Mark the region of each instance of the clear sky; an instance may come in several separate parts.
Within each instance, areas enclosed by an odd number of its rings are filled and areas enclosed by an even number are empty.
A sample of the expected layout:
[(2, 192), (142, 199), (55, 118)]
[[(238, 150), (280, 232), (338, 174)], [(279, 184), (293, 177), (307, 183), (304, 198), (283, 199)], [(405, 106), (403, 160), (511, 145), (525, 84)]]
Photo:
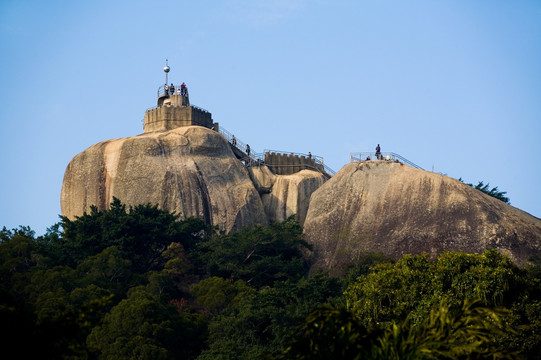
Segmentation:
[(145, 109), (156, 105), (156, 90), (164, 81), (165, 58), (170, 62), (169, 82), (188, 84), (191, 103), (211, 111), (214, 120), (257, 151), (271, 149), (320, 155), (335, 172), (349, 161), (351, 152), (373, 151), (378, 142), (384, 152), (396, 152), (422, 167), (476, 184), (479, 180), (508, 192), (512, 205), (541, 218), (541, 1), (480, 0), (476, 1), (299, 0), (149, 1), (70, 1), (0, 0), (0, 227), (12, 228), (27, 224), (39, 235), (59, 220), (61, 186), (65, 169), (72, 157), (99, 141), (141, 134)]

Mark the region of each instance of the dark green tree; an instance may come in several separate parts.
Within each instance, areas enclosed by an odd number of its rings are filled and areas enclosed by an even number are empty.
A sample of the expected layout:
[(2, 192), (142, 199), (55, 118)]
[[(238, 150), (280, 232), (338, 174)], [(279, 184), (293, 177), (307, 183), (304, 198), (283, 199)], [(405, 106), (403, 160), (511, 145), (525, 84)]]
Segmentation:
[(343, 307), (324, 306), (311, 313), (293, 341), (278, 358), (285, 359), (335, 359), (339, 360), (362, 359), (376, 360), (385, 359), (435, 360), (440, 359), (516, 359), (519, 354), (491, 341), (494, 337), (503, 336), (512, 329), (503, 319), (506, 311), (502, 309), (494, 309), (477, 306), (476, 301), (466, 301), (455, 307), (451, 307), (443, 300), (431, 309), (429, 315), (419, 323), (413, 322), (410, 317), (397, 321), (392, 321), (390, 326), (382, 328), (376, 325), (367, 326), (361, 323), (355, 314)]
[[(509, 198), (505, 196), (508, 193), (504, 191), (500, 191), (497, 186), (492, 188), (490, 188), (490, 183), (484, 184), (483, 180), (479, 182), (476, 186), (473, 186), (473, 184), (467, 183), (466, 184), (488, 195), (498, 199), (508, 204), (511, 204)], [(461, 178), (457, 179), (462, 182), (464, 182)]]
[[(281, 352), (289, 341), (296, 328), (301, 324), (306, 316), (317, 306), (341, 294), (341, 285), (339, 279), (331, 278), (324, 274), (317, 274), (309, 278), (296, 281), (275, 282), (274, 287), (264, 287), (258, 290), (251, 288), (231, 291), (228, 305), (216, 316), (211, 321), (209, 325), (209, 342), (208, 349), (201, 354), (199, 359), (253, 359), (260, 358), (265, 354), (277, 354)], [(206, 291), (204, 299), (210, 300), (210, 294)], [(223, 282), (222, 287), (227, 288)]]
[(96, 207), (92, 207), (90, 214), (86, 214), (73, 220), (62, 217), (63, 238), (55, 243), (61, 247), (63, 256), (61, 262), (74, 267), (89, 256), (97, 255), (110, 246), (115, 246), (120, 250), (122, 258), (131, 260), (132, 270), (137, 273), (144, 273), (148, 271), (163, 268), (163, 260), (162, 254), (172, 242), (178, 242), (189, 248), (194, 247), (206, 234), (207, 227), (202, 220), (190, 219), (181, 222), (176, 215), (148, 204), (127, 208), (115, 197), (108, 210), (98, 211)]
[(291, 217), (283, 222), (274, 223), (268, 226), (257, 226), (250, 228), (245, 228), (231, 234), (216, 234), (207, 241), (201, 243), (196, 252), (194, 262), (198, 263), (208, 275), (245, 281), (249, 285), (257, 288), (268, 285), (272, 286), (275, 281), (283, 281), (289, 279), (298, 279), (305, 275), (308, 269), (308, 263), (302, 253), (312, 248), (302, 237), (302, 227)]
[(384, 264), (375, 266), (369, 274), (359, 278), (357, 282), (350, 285), (344, 296), (349, 308), (365, 326), (380, 326), (385, 328), (401, 319), (408, 317), (412, 325), (422, 323), (436, 306), (445, 298), (450, 307), (457, 307), (465, 301), (479, 300), (481, 305), (488, 308), (503, 307), (512, 311), (505, 315), (504, 320), (513, 326), (514, 331), (492, 339), (496, 343), (504, 343), (523, 354), (536, 353), (541, 349), (539, 308), (539, 283), (527, 275), (527, 271), (519, 268), (508, 258), (494, 250), (488, 250), (481, 254), (468, 254), (457, 252), (449, 252), (441, 255), (433, 262), (427, 255), (405, 256), (394, 264)]
[(131, 289), (128, 298), (122, 301), (111, 310), (105, 317), (102, 324), (94, 328), (88, 337), (87, 342), (91, 351), (101, 359), (192, 359), (198, 354), (203, 344), (205, 328), (202, 317), (178, 311), (176, 307), (164, 303), (157, 297), (145, 291), (143, 287)]

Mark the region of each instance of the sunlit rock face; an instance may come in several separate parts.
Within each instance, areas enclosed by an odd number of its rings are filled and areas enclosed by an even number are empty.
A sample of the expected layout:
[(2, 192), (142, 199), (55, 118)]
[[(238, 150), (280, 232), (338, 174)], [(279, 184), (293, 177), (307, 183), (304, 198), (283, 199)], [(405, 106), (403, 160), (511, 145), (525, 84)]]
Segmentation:
[(198, 217), (228, 232), (252, 224), (267, 224), (267, 219), (261, 199), (242, 163), (236, 159), (225, 139), (215, 131), (200, 126), (186, 126), (163, 132), (151, 132), (127, 138), (103, 141), (92, 146), (74, 157), (66, 169), (61, 194), (61, 204), (62, 214), (72, 219), (90, 211), (90, 206), (95, 205), (100, 210), (107, 209), (114, 196), (128, 205), (149, 204), (178, 213), (181, 219), (193, 216)]
[(323, 268), (339, 274), (363, 252), (380, 252), (397, 259), (406, 254), (428, 253), (433, 256), (445, 251), (481, 252), (489, 248), (497, 248), (520, 264), (527, 262), (530, 257), (541, 253), (541, 220), (450, 177), (386, 161), (351, 162), (312, 194), (310, 204), (304, 225), (305, 238), (314, 245), (312, 269)]
[(250, 168), (250, 174), (256, 187), (261, 195), (267, 217), (271, 222), (278, 221), (283, 221), (292, 215), (296, 215), (296, 219), (303, 225), (308, 210), (312, 193), (320, 187), (326, 181), (326, 177), (322, 174), (316, 171), (308, 170), (302, 170), (296, 173), (289, 175), (275, 175), (265, 166)]

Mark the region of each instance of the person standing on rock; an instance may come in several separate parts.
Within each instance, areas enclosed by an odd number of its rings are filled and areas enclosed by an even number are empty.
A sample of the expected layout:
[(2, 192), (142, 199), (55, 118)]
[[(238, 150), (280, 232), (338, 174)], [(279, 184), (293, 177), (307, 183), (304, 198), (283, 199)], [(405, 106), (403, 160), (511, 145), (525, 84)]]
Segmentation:
[(247, 143), (246, 148), (246, 152), (249, 157), (250, 154), (250, 147)]
[(375, 154), (377, 159), (381, 159), (381, 154), (380, 150), (381, 150), (379, 143), (376, 148), (376, 154)]

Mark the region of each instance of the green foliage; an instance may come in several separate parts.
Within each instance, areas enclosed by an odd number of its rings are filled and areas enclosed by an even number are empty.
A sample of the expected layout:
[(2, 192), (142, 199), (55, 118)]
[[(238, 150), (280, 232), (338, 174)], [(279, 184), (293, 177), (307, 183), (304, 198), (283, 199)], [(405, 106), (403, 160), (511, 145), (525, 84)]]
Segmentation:
[(517, 300), (521, 288), (528, 287), (523, 272), (507, 258), (494, 250), (488, 250), (482, 254), (473, 254), (447, 252), (439, 256), (436, 261), (431, 261), (427, 255), (412, 256), (408, 254), (394, 264), (376, 265), (370, 274), (362, 278), (348, 288), (345, 294), (348, 305), (366, 324), (390, 321), (397, 318), (402, 318), (411, 313), (414, 318), (420, 318), (444, 297), (455, 300), (454, 305), (467, 299), (480, 299), (485, 306), (508, 305)]
[(476, 306), (475, 301), (465, 301), (458, 307), (451, 308), (444, 299), (436, 306), (432, 308), (428, 316), (420, 324), (415, 324), (410, 317), (398, 322), (392, 321), (389, 327), (366, 326), (359, 321), (356, 315), (345, 308), (337, 308), (330, 306), (322, 306), (309, 315), (299, 333), (279, 358), (289, 359), (432, 359), (516, 359), (517, 353), (496, 344), (493, 339), (513, 330), (503, 321), (504, 310)]
[(110, 290), (119, 295), (126, 292), (132, 278), (131, 265), (131, 261), (126, 259), (122, 258), (122, 254), (116, 246), (112, 246), (105, 249), (100, 253), (96, 255), (88, 257), (80, 262), (76, 269), (77, 274), (81, 285), (93, 284)]
[(267, 227), (257, 226), (250, 228), (246, 228), (230, 234), (216, 234), (207, 241), (200, 244), (197, 251), (197, 257), (193, 260), (206, 268), (207, 275), (246, 281), (248, 285), (256, 287), (272, 286), (275, 281), (281, 281), (289, 279), (298, 279), (305, 275), (308, 269), (308, 263), (304, 258), (302, 252), (311, 248), (309, 244), (302, 239), (302, 227), (291, 217), (282, 223), (274, 223)]
[(54, 243), (60, 248), (61, 262), (74, 266), (86, 258), (100, 253), (108, 247), (115, 246), (120, 250), (122, 258), (131, 260), (132, 270), (137, 273), (142, 273), (163, 267), (162, 253), (172, 242), (178, 242), (190, 247), (195, 246), (205, 234), (207, 227), (200, 219), (190, 219), (178, 223), (178, 216), (150, 205), (139, 205), (126, 210), (126, 206), (114, 197), (109, 210), (99, 211), (93, 206), (90, 214), (85, 214), (73, 221), (65, 217), (61, 218), (64, 231), (62, 240)]
[(368, 275), (358, 278), (357, 282), (350, 285), (345, 293), (345, 299), (348, 307), (365, 326), (373, 326), (390, 327), (392, 323), (405, 318), (414, 325), (419, 324), (426, 320), (430, 310), (437, 306), (445, 298), (450, 307), (456, 307), (465, 302), (478, 299), (481, 305), (491, 308), (502, 306), (512, 311), (505, 315), (505, 321), (509, 322), (515, 331), (495, 339), (525, 353), (539, 352), (541, 348), (540, 315), (536, 305), (539, 300), (539, 282), (527, 276), (526, 271), (513, 264), (510, 259), (493, 250), (487, 250), (482, 254), (444, 253), (433, 262), (426, 255), (412, 256), (405, 256), (395, 264), (376, 265)]
[(196, 299), (196, 303), (208, 310), (208, 311), (216, 314), (226, 306), (232, 303), (239, 294), (251, 290), (242, 280), (236, 281), (235, 282), (218, 277), (211, 277), (201, 281), (197, 284), (193, 284), (190, 288), (190, 291)]
[(370, 348), (381, 331), (367, 329), (366, 327), (356, 320), (352, 313), (343, 307), (336, 308), (329, 305), (322, 305), (309, 315), (299, 332), (291, 343), (285, 350), (283, 354), (277, 355), (277, 358), (290, 359), (313, 359), (315, 360), (334, 359), (338, 360), (343, 359), (353, 360), (365, 358), (367, 352)]
[(49, 228), (45, 235), (37, 238), (28, 227), (0, 231), (0, 315), (6, 324), (0, 334), (4, 352), (15, 352), (22, 358), (87, 359), (187, 359), (334, 358), (509, 358), (511, 351), (519, 350), (518, 358), (539, 359), (541, 350), (541, 260), (532, 259), (532, 265), (522, 270), (493, 249), (482, 254), (445, 253), (434, 261), (425, 256), (406, 256), (395, 263), (380, 254), (361, 254), (344, 279), (336, 279), (322, 273), (308, 275), (308, 265), (304, 256), (311, 248), (302, 238), (302, 227), (291, 218), (284, 222), (244, 229), (230, 234), (216, 233), (211, 236), (207, 226), (197, 219), (178, 220), (177, 216), (149, 205), (128, 208), (115, 199), (108, 211), (92, 211), (74, 220), (65, 219)]
[[(497, 186), (491, 189), (489, 183), (485, 184), (484, 183), (483, 181), (479, 181), (479, 183), (475, 186), (472, 185), (474, 184), (466, 184), (488, 195), (498, 199), (508, 204), (511, 204), (509, 198), (504, 195), (508, 193), (504, 191), (499, 191)], [(461, 178), (457, 179), (462, 182), (464, 182)]]
[(219, 315), (213, 318), (209, 325), (209, 349), (202, 353), (199, 359), (260, 359), (263, 353), (276, 354), (281, 352), (295, 330), (314, 307), (334, 297), (339, 296), (341, 289), (339, 280), (323, 274), (317, 274), (307, 279), (302, 279), (298, 282), (294, 281), (276, 282), (274, 287), (265, 287), (259, 290), (247, 289), (238, 293)]
[(202, 344), (200, 339), (204, 329), (198, 317), (184, 316), (178, 313), (175, 307), (163, 304), (160, 299), (146, 292), (139, 287), (131, 291), (128, 297), (113, 308), (105, 317), (102, 324), (94, 328), (88, 337), (87, 343), (91, 349), (101, 354), (99, 358), (108, 359), (180, 359), (193, 357), (199, 351)]
[(344, 282), (346, 286), (353, 282), (360, 276), (367, 275), (370, 271), (372, 267), (378, 264), (393, 263), (394, 261), (385, 255), (380, 253), (369, 252), (359, 254), (349, 267), (345, 276), (344, 277)]

